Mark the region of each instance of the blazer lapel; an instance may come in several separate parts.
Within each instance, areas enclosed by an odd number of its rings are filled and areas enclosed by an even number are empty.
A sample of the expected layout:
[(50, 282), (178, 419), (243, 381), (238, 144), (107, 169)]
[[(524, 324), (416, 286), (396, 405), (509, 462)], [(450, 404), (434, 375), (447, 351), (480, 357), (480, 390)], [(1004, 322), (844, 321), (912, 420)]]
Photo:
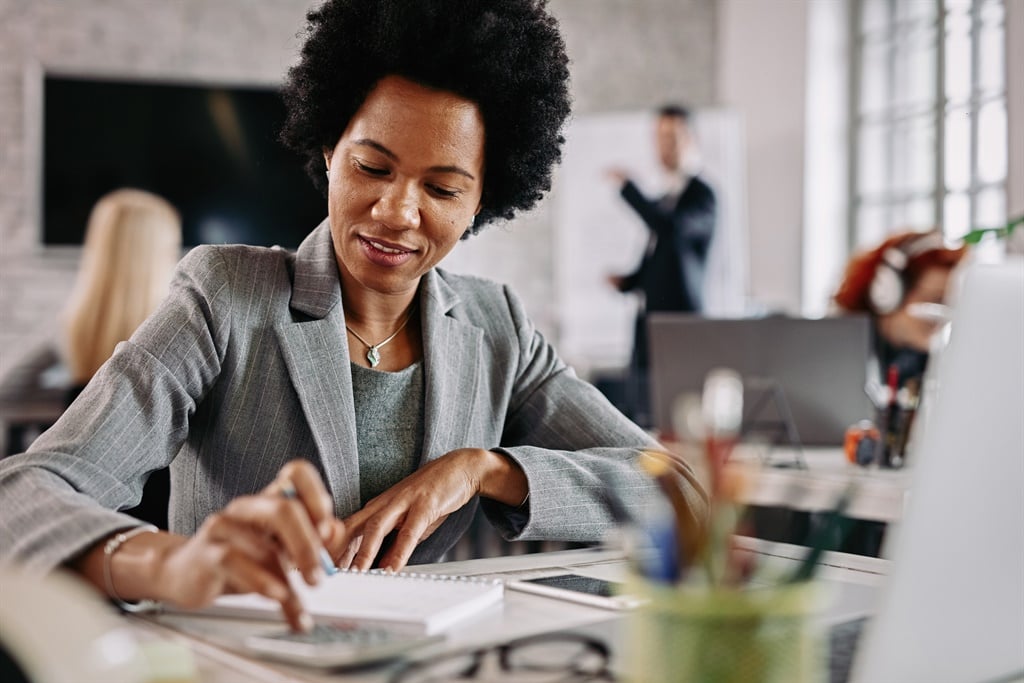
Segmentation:
[[(421, 464), (438, 457), (455, 448), (471, 445), (467, 441), (480, 378), (480, 360), (482, 352), (482, 330), (451, 315), (451, 310), (458, 302), (458, 296), (434, 269), (423, 277), (420, 296), (422, 311), (425, 391), (424, 402), (424, 417), (425, 431)], [(489, 444), (477, 444), (485, 448)]]
[(339, 332), (345, 325), (337, 267), (326, 220), (302, 244), (297, 251), (292, 299), (293, 322), (278, 324), (276, 330), (288, 371), (314, 439), (327, 480), (326, 484), (334, 499), (340, 515), (347, 515), (359, 508), (359, 473), (355, 418), (347, 337)]

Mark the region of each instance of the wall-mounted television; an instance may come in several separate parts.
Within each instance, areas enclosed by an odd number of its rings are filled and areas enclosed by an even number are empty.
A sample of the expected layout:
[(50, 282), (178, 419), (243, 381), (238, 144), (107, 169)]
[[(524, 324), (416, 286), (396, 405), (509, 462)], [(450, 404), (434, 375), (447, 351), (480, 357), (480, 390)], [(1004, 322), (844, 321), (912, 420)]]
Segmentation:
[(293, 248), (327, 215), (326, 201), (304, 172), (302, 159), (276, 140), (286, 113), (280, 95), (274, 88), (206, 85), (85, 78), (46, 75), (43, 96), (41, 234), (45, 245), (81, 245), (89, 213), (96, 200), (110, 190), (128, 186), (152, 191), (171, 201), (182, 213), (184, 245), (236, 243)]

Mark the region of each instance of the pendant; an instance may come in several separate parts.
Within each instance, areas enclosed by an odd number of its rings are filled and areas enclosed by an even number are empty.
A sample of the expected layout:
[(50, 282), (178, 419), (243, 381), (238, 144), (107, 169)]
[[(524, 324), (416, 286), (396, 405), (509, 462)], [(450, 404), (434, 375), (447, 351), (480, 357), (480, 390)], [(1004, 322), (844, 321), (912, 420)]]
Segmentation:
[(370, 346), (367, 351), (366, 356), (371, 368), (375, 368), (380, 362), (380, 354), (376, 346)]

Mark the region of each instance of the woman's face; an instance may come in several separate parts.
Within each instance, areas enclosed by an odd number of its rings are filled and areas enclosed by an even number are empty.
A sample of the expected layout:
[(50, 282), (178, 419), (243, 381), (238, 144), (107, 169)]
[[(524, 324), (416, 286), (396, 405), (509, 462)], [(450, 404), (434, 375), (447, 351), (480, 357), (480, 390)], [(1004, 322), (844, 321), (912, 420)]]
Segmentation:
[(414, 292), (422, 275), (451, 251), (479, 211), (483, 182), (485, 130), (477, 105), (451, 93), (433, 90), (394, 75), (382, 79), (369, 94), (332, 150), (324, 148), (329, 178), (328, 209), (335, 252), (344, 285), (387, 294)]

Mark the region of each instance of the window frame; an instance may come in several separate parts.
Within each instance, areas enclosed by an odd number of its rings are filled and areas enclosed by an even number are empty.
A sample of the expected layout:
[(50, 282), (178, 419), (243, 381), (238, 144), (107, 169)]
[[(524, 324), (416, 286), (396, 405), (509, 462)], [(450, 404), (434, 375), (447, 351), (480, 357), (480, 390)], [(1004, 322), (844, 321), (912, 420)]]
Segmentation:
[[(994, 227), (1006, 220), (1008, 163), (999, 178), (984, 180), (980, 179), (979, 118), (985, 106), (1003, 107), (1003, 129), (997, 133), (1003, 147), (1008, 147), (1007, 118), (1007, 74), (1004, 67), (996, 88), (982, 90), (981, 56), (983, 26), (998, 29), (1002, 34), (1001, 57), (1005, 65), (1007, 8), (1002, 0), (932, 0), (930, 16), (915, 18), (913, 10), (924, 6), (921, 0), (852, 0), (850, 30), (849, 126), (847, 247), (852, 251), (877, 242), (893, 232), (909, 229), (925, 230), (940, 225), (949, 239), (958, 237), (974, 227)], [(929, 118), (934, 132), (930, 150), (934, 165), (931, 187), (907, 191), (896, 189), (908, 174), (898, 166), (907, 159), (896, 159), (895, 133), (906, 121), (912, 128), (915, 119)], [(898, 70), (907, 67), (917, 54), (900, 42), (906, 29), (932, 33), (930, 41), (916, 47), (934, 51), (931, 99), (902, 103), (895, 90)], [(971, 62), (967, 97), (951, 97), (947, 88), (947, 44), (951, 38), (949, 19), (954, 16), (967, 18)], [(950, 189), (947, 171), (947, 120), (961, 112), (969, 117), (969, 142), (967, 186)], [(883, 189), (876, 193), (866, 191), (861, 176), (865, 163), (862, 147), (871, 126), (882, 129), (885, 140)], [(865, 62), (870, 48), (880, 45), (884, 51), (886, 76), (885, 99), (880, 108), (864, 111)], [(1001, 215), (982, 217), (979, 211), (979, 196), (994, 189), (1001, 199)], [(966, 196), (968, 220), (950, 225), (947, 203), (952, 196)], [(926, 224), (905, 218), (911, 201), (930, 201), (932, 220)], [(884, 22), (878, 27), (865, 26), (869, 6), (884, 9)], [(865, 210), (881, 210), (883, 216), (873, 231), (865, 228)], [(998, 22), (986, 19), (985, 12), (998, 14)]]

